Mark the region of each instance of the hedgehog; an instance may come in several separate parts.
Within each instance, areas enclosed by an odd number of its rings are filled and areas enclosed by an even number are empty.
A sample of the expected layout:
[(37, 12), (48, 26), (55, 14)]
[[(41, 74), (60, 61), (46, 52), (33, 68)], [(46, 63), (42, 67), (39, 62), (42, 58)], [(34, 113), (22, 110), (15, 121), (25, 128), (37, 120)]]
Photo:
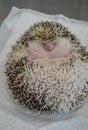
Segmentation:
[(9, 88), (12, 92), (14, 96), (15, 100), (17, 100), (21, 105), (25, 106), (31, 110), (35, 110), (41, 112), (61, 112), (65, 113), (66, 112), (68, 113), (74, 110), (75, 110), (81, 106), (85, 103), (87, 103), (88, 93), (88, 54), (87, 47), (82, 46), (80, 42), (76, 37), (76, 36), (69, 31), (69, 29), (58, 23), (54, 22), (44, 21), (46, 22), (40, 21), (42, 22), (36, 23), (27, 30), (18, 40), (14, 46), (13, 44), (11, 51), (8, 55), (8, 60), (6, 64), (6, 69), (7, 81)]

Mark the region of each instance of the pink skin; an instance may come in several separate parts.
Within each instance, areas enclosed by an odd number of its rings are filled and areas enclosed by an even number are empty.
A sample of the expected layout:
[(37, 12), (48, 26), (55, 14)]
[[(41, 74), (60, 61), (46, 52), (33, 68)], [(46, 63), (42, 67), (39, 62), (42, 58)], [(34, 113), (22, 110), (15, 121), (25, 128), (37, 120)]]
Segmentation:
[(43, 45), (40, 43), (34, 43), (28, 42), (29, 46), (29, 50), (27, 51), (29, 51), (29, 55), (34, 59), (38, 59), (47, 57), (48, 58), (65, 58), (71, 54), (72, 50), (71, 48), (67, 47), (68, 43), (63, 43), (63, 41), (60, 43), (54, 44), (51, 42), (48, 43)]
[(45, 44), (44, 43), (43, 47), (46, 51), (50, 51), (49, 52), (53, 50), (55, 46), (55, 43), (49, 42)]
[(64, 58), (68, 56), (71, 52), (71, 49), (66, 47), (66, 46), (63, 45), (65, 44), (60, 43), (59, 44), (58, 43), (56, 47), (50, 55), (50, 57), (55, 58), (57, 57), (61, 58), (65, 57)]

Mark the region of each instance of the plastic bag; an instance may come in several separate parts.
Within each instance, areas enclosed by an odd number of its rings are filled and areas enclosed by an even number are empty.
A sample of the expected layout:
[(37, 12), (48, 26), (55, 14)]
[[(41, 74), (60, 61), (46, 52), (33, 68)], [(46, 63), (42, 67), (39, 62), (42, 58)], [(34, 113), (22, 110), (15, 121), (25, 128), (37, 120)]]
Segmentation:
[[(56, 129), (60, 129), (64, 130), (66, 128), (61, 126), (65, 126), (70, 130), (71, 128), (71, 130), (75, 120), (79, 122), (81, 117), (86, 127), (82, 128), (82, 130), (85, 128), (85, 130), (88, 130), (86, 129), (88, 126), (88, 116), (85, 122), (84, 121), (84, 117), (87, 116), (88, 111), (88, 107), (87, 105), (75, 112), (68, 114), (47, 114), (40, 114), (38, 111), (37, 113), (33, 111), (25, 109), (23, 106), (21, 106), (14, 100), (12, 95), (8, 87), (6, 79), (5, 70), (5, 64), (7, 60), (7, 55), (10, 51), (11, 50), (11, 46), (15, 44), (16, 40), (18, 40), (21, 35), (32, 25), (35, 23), (43, 21), (53, 21), (58, 22), (67, 27), (71, 32), (75, 34), (80, 41), (83, 46), (87, 45), (88, 37), (88, 22), (80, 21), (72, 19), (70, 19), (62, 15), (48, 15), (40, 13), (35, 11), (24, 9), (18, 10), (20, 9), (14, 8), (13, 8), (11, 12), (2, 25), (0, 29), (0, 39), (1, 43), (0, 50), (1, 50), (0, 55), (0, 107), (1, 111), (2, 111), (11, 115), (13, 120), (15, 115), (15, 117), (19, 120), (20, 118), (22, 122), (25, 122), (22, 125), (26, 123), (31, 126), (30, 130), (33, 129), (37, 129), (41, 128), (41, 130), (44, 130), (46, 125), (48, 125), (47, 129), (55, 128), (55, 125), (58, 126)], [(11, 129), (10, 126), (8, 128), (9, 130)], [(27, 128), (24, 129), (29, 129), (29, 125)], [(81, 126), (76, 126), (79, 127), (81, 130)], [(54, 127), (52, 126), (53, 124), (54, 122)], [(15, 129), (14, 125), (13, 126)], [(34, 125), (35, 123), (35, 127)], [(59, 125), (60, 123), (60, 127)]]

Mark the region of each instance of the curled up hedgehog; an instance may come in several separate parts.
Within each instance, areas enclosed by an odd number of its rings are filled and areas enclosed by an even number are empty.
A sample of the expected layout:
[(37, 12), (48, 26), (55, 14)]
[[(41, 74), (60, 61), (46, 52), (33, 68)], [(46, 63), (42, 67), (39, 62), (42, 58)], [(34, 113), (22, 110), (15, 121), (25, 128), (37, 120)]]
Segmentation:
[(35, 24), (26, 31), (16, 43), (12, 48), (11, 52), (8, 55), (8, 60), (6, 64), (6, 72), (8, 84), (13, 94), (15, 99), (16, 99), (22, 104), (26, 106), (30, 109), (47, 112), (69, 112), (81, 106), (85, 103), (87, 102), (88, 96), (88, 52), (87, 47), (83, 47), (77, 38), (65, 27), (58, 23), (45, 21), (47, 22), (42, 22)]

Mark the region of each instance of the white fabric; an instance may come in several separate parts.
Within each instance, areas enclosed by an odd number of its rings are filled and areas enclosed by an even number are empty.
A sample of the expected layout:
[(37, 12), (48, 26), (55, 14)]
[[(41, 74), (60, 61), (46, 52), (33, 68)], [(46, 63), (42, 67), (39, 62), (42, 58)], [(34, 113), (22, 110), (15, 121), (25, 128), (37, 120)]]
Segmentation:
[(12, 44), (15, 44), (16, 41), (19, 37), (21, 35), (25, 32), (25, 30), (36, 22), (45, 21), (53, 21), (58, 22), (69, 28), (69, 30), (73, 33), (74, 33), (84, 46), (87, 45), (88, 39), (88, 22), (73, 20), (75, 19), (70, 19), (62, 15), (48, 15), (44, 14), (28, 9), (18, 9), (14, 7), (13, 8), (8, 16), (3, 23), (0, 28), (0, 130), (20, 130), (18, 129), (25, 130), (68, 130), (88, 130), (88, 105), (85, 106), (76, 112), (75, 113), (73, 117), (71, 118), (60, 121), (48, 122), (47, 120), (45, 121), (39, 122), (37, 118), (34, 120), (33, 121), (32, 115), (28, 117), (28, 114), (27, 116), (19, 111), (16, 112), (16, 108), (17, 104), (14, 104), (12, 99), (11, 98), (10, 93), (7, 88), (6, 80), (5, 76), (4, 71), (5, 68), (3, 67), (5, 63), (7, 58), (6, 56), (9, 51)]

